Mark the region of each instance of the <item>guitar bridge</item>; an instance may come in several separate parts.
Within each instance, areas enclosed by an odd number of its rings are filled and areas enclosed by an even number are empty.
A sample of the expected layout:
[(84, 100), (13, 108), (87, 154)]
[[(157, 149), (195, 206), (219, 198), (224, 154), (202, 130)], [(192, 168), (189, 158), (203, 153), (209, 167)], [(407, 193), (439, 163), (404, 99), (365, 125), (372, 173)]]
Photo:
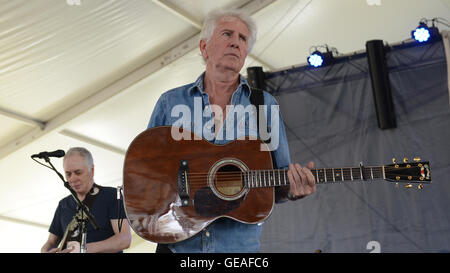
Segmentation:
[(189, 189), (187, 175), (189, 169), (188, 166), (188, 161), (186, 160), (180, 160), (180, 164), (178, 172), (178, 193), (181, 200), (181, 206), (190, 206)]

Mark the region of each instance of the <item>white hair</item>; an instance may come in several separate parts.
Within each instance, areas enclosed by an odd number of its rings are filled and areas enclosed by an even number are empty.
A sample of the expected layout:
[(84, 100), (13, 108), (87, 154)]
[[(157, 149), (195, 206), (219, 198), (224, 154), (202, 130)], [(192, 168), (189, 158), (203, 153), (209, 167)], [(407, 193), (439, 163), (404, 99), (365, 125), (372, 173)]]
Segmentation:
[(214, 10), (210, 12), (206, 15), (200, 35), (200, 40), (204, 40), (205, 42), (209, 42), (210, 38), (211, 38), (217, 23), (221, 19), (226, 17), (230, 17), (235, 18), (243, 22), (247, 27), (249, 32), (247, 53), (251, 53), (250, 52), (256, 40), (257, 30), (256, 24), (250, 16), (246, 13), (240, 10), (232, 9), (217, 9), (219, 10)]
[(93, 159), (92, 155), (86, 148), (80, 147), (72, 147), (65, 153), (64, 160), (68, 157), (69, 157), (75, 154), (78, 154), (84, 158), (87, 168), (88, 166), (88, 168), (90, 172), (93, 166)]

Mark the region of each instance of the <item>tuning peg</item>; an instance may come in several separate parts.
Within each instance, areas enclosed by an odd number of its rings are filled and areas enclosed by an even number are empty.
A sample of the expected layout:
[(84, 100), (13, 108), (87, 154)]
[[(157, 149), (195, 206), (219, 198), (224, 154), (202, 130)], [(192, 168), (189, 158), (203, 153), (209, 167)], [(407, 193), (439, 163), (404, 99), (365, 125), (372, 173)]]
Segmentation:
[(423, 189), (423, 185), (421, 184), (419, 184), (418, 187), (418, 189), (422, 190)]
[(412, 188), (412, 183), (411, 185), (410, 183), (406, 185), (405, 188)]
[(408, 158), (405, 157), (403, 160), (404, 163), (407, 163), (408, 162)]
[(396, 159), (394, 158), (392, 158), (392, 161), (395, 165), (396, 163)]
[(418, 162), (422, 159), (419, 157), (415, 157), (412, 159), (416, 162)]

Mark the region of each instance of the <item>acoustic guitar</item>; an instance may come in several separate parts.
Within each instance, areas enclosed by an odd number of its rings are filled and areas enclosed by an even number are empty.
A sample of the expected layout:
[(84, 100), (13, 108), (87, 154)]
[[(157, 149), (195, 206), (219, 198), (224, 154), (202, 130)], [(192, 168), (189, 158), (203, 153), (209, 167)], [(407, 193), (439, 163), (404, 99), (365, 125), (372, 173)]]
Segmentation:
[[(125, 210), (131, 226), (138, 235), (147, 240), (158, 243), (175, 243), (192, 237), (220, 217), (228, 217), (244, 223), (258, 223), (264, 221), (270, 214), (274, 205), (274, 187), (289, 185), (286, 169), (273, 169), (271, 155), (268, 149), (261, 151), (261, 145), (265, 145), (261, 140), (236, 140), (225, 145), (214, 145), (189, 131), (175, 128), (186, 137), (177, 141), (171, 136), (172, 126), (162, 126), (147, 130), (138, 135), (130, 145), (125, 156), (123, 181)], [(320, 168), (311, 170), (318, 184), (333, 183), (361, 180), (384, 180), (396, 182), (408, 182), (407, 187), (412, 187), (412, 183), (431, 183), (430, 164), (427, 162), (420, 162), (416, 157), (415, 162), (368, 167), (364, 166), (339, 168)]]

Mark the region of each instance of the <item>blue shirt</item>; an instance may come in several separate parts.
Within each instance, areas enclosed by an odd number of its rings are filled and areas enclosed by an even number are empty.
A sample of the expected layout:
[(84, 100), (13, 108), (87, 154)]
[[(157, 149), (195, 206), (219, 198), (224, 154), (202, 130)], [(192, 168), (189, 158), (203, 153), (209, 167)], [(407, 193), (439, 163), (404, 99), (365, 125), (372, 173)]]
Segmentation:
[[(92, 205), (90, 211), (93, 216), (95, 221), (99, 227), (99, 230), (95, 230), (90, 221), (87, 226), (87, 236), (86, 241), (87, 243), (105, 240), (114, 235), (114, 231), (111, 223), (111, 219), (125, 218), (125, 212), (122, 200), (120, 203), (120, 215), (118, 215), (117, 190), (111, 187), (102, 187)], [(73, 197), (70, 195), (60, 201), (56, 210), (51, 224), (49, 230), (49, 232), (57, 236), (62, 239), (63, 236), (68, 225), (72, 220), (77, 211), (77, 205)]]
[[(259, 133), (257, 129), (255, 108), (251, 108), (250, 98), (251, 90), (245, 78), (240, 75), (240, 82), (231, 99), (231, 106), (233, 111), (228, 112), (226, 119), (218, 133), (214, 135), (213, 108), (210, 103), (208, 95), (203, 89), (204, 72), (195, 82), (168, 91), (161, 95), (156, 105), (149, 121), (148, 128), (159, 126), (175, 126), (187, 129), (215, 144), (222, 145), (244, 136), (254, 136), (265, 140), (270, 137), (270, 146), (279, 169), (288, 168), (290, 161), (289, 149), (284, 126), (277, 102), (274, 97), (264, 91), (264, 111), (267, 122), (267, 128), (261, 125)], [(167, 246), (174, 252), (187, 252), (191, 253), (200, 252), (258, 252), (260, 244), (260, 239), (262, 224), (246, 224), (227, 218), (220, 218), (212, 223), (200, 233), (186, 240)]]

